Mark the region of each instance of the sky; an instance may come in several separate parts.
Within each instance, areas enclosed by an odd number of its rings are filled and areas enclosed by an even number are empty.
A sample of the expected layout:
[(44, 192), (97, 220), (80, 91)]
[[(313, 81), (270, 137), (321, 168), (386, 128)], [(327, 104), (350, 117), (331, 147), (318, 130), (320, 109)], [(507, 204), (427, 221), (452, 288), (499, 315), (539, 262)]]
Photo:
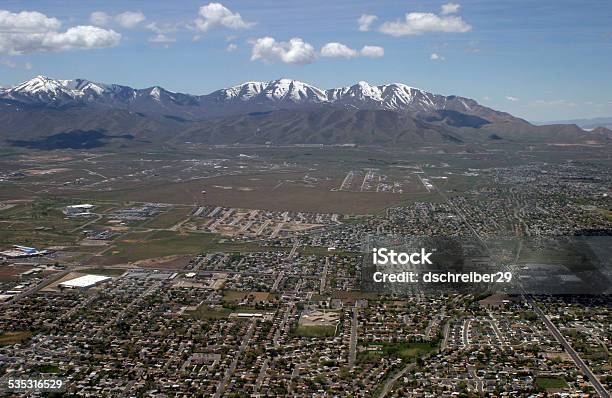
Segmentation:
[(399, 1), (391, 0), (225, 1), (115, 1), (3, 0), (0, 4), (0, 86), (7, 87), (40, 75), (61, 79), (85, 78), (96, 82), (121, 84), (141, 88), (158, 85), (172, 91), (201, 94), (248, 81), (268, 81), (283, 77), (304, 81), (323, 89), (351, 85), (361, 81), (377, 84), (398, 82), (442, 95), (459, 95), (472, 98), (485, 105), (533, 121), (543, 121), (612, 116), (612, 0), (507, 0)]

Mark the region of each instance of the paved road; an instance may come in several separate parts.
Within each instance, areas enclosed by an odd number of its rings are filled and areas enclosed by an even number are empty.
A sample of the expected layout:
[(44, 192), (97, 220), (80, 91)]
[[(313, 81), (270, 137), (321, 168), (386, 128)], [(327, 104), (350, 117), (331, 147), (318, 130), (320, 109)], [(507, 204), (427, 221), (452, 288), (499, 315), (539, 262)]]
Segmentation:
[(469, 338), (469, 328), (471, 320), (469, 319), (464, 320), (464, 321), (462, 325), (462, 337), (464, 346), (468, 347), (470, 345)]
[(325, 259), (325, 263), (323, 271), (321, 276), (320, 283), (320, 294), (322, 295), (324, 293), (326, 282), (327, 275), (329, 263), (329, 257), (326, 257)]
[(527, 301), (536, 313), (545, 324), (549, 330), (560, 344), (561, 344), (581, 371), (584, 374), (594, 387), (601, 398), (610, 398), (610, 394), (606, 390), (591, 370), (569, 343), (554, 324), (550, 320), (533, 300), (530, 296), (526, 296)]
[(269, 358), (266, 358), (263, 363), (260, 372), (256, 381), (256, 385), (253, 392), (257, 393), (262, 384), (264, 379), (265, 379), (266, 373), (268, 368)]
[(348, 363), (350, 370), (354, 367), (356, 360), (357, 336), (357, 309), (353, 307), (353, 313), (351, 327), (350, 347), (349, 350), (349, 359)]
[[(564, 347), (577, 366), (590, 381), (599, 395), (603, 398), (610, 398), (610, 394), (605, 389), (593, 373), (567, 341), (556, 327), (530, 297), (526, 297), (526, 299), (537, 314), (560, 344)], [(434, 188), (456, 211), (472, 231), (473, 233), (488, 250), (488, 246), (486, 243), (469, 222), (461, 210), (451, 202), (448, 198), (441, 190), (434, 186)], [(520, 250), (523, 246), (519, 246), (519, 249), (517, 253), (516, 260), (519, 259)], [(518, 285), (524, 293), (522, 285)]]
[(398, 379), (404, 375), (404, 374), (415, 366), (416, 365), (412, 363), (407, 365), (394, 375), (386, 381), (378, 397), (379, 398), (384, 398), (388, 393)]
[(70, 268), (61, 271), (55, 274), (51, 274), (50, 276), (34, 286), (14, 296), (9, 300), (0, 304), (0, 306), (5, 305), (9, 305), (13, 304), (22, 299), (28, 296), (36, 293), (40, 290), (59, 280), (67, 275), (71, 272), (75, 271), (78, 269)]
[(224, 392), (227, 384), (230, 380), (235, 371), (236, 367), (252, 336), (254, 332), (255, 328), (255, 320), (250, 325), (248, 330), (244, 337), (241, 345), (239, 349), (238, 353), (236, 353), (232, 362), (230, 366), (227, 370), (223, 379), (219, 382), (217, 390), (213, 396), (213, 398), (220, 398)]
[(482, 378), (478, 377), (478, 376), (475, 369), (473, 365), (468, 365), (467, 368), (469, 374), (471, 378), (475, 381), (476, 387), (479, 393), (481, 394), (483, 393), (484, 381)]
[(495, 334), (497, 337), (499, 341), (500, 345), (507, 345), (506, 341), (503, 338), (501, 332), (498, 327), (497, 325), (497, 321), (494, 315), (491, 311), (488, 311), (490, 318), (491, 318), (490, 323), (493, 329)]

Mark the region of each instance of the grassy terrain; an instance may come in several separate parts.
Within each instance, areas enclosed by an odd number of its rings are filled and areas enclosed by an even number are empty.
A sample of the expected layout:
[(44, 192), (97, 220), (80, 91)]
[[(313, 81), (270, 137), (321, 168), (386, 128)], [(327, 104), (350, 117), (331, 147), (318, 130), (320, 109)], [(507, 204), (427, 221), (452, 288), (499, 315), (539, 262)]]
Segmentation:
[(190, 207), (177, 207), (169, 210), (159, 215), (155, 218), (146, 224), (146, 228), (157, 228), (161, 229), (170, 228), (186, 218), (190, 213), (193, 209)]
[(23, 342), (31, 337), (33, 333), (26, 331), (20, 331), (16, 332), (7, 332), (0, 334), (0, 346), (5, 345), (10, 345)]
[(125, 269), (115, 268), (91, 268), (86, 270), (87, 273), (90, 274), (106, 276), (119, 276), (123, 274), (126, 270)]
[(119, 261), (129, 262), (153, 258), (175, 255), (197, 254), (204, 252), (213, 252), (217, 251), (234, 252), (263, 251), (272, 249), (263, 247), (250, 243), (219, 243), (219, 235), (210, 233), (182, 233), (170, 231), (157, 231), (153, 232), (139, 232), (129, 233), (119, 240), (109, 252), (114, 257)]
[(234, 291), (228, 290), (223, 292), (223, 302), (226, 304), (236, 304), (248, 298), (254, 303), (258, 303), (274, 301), (278, 300), (278, 295), (274, 293), (262, 292), (256, 292)]
[(553, 378), (549, 377), (537, 377), (535, 381), (536, 386), (542, 389), (559, 389), (568, 387), (567, 382), (562, 378), (557, 377)]
[(185, 315), (197, 319), (220, 319), (227, 318), (232, 311), (233, 310), (225, 308), (217, 309), (212, 309), (207, 306), (203, 304), (199, 306), (196, 310), (192, 311), (185, 311)]
[(87, 221), (85, 220), (67, 219), (60, 209), (64, 205), (69, 204), (51, 200), (39, 200), (34, 202), (24, 203), (0, 213), (0, 248), (15, 244), (28, 246), (43, 247), (61, 245), (69, 246), (75, 244), (79, 236), (78, 232), (69, 232)]
[(310, 326), (300, 325), (293, 330), (293, 335), (303, 337), (333, 337), (336, 332), (336, 326), (327, 325), (323, 326)]
[(49, 373), (53, 374), (60, 373), (60, 369), (57, 365), (51, 364), (45, 364), (41, 365), (37, 365), (31, 370), (41, 373)]
[(359, 359), (365, 362), (375, 361), (382, 357), (391, 357), (400, 358), (406, 361), (413, 360), (417, 358), (422, 357), (437, 351), (438, 347), (437, 343), (413, 342), (403, 342), (391, 343), (386, 342), (382, 343), (369, 345), (375, 348), (377, 350), (367, 351), (363, 351), (359, 353)]

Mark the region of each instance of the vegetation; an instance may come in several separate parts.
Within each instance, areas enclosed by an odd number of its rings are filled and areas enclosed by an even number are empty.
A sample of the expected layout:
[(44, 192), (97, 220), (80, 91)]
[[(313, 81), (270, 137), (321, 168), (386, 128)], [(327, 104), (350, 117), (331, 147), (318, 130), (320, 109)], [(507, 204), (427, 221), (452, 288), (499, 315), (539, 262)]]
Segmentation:
[(28, 331), (18, 331), (14, 332), (7, 332), (0, 334), (0, 346), (5, 345), (10, 345), (23, 342), (31, 337), (32, 333)]
[(535, 381), (536, 386), (540, 389), (557, 389), (569, 387), (567, 383), (563, 378), (555, 377), (554, 378), (550, 377), (537, 377)]
[(406, 361), (412, 361), (421, 358), (437, 351), (438, 347), (438, 343), (420, 342), (397, 342), (393, 343), (387, 342), (377, 344), (373, 344), (369, 346), (370, 350), (361, 352), (359, 354), (359, 359), (366, 362), (375, 361), (382, 357), (391, 357), (400, 358)]
[(196, 310), (190, 311), (185, 311), (185, 314), (190, 317), (198, 319), (218, 319), (227, 318), (232, 311), (231, 309), (223, 308), (215, 309), (217, 308), (210, 308), (206, 305), (200, 305)]
[(307, 337), (331, 337), (335, 336), (336, 330), (336, 326), (330, 325), (299, 325), (293, 332), (294, 336)]

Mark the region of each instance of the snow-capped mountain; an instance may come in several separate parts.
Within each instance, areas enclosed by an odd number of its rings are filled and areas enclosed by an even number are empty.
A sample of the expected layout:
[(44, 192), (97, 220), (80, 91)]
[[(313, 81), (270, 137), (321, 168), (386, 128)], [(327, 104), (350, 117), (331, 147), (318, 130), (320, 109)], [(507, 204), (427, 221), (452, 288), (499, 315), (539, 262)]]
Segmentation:
[(222, 101), (233, 102), (241, 101), (246, 103), (250, 101), (260, 103), (269, 101), (276, 102), (309, 103), (322, 103), (328, 100), (324, 91), (300, 81), (287, 79), (280, 79), (275, 81), (265, 82), (247, 82), (243, 84), (216, 91), (208, 96), (204, 96), (204, 101), (207, 98), (215, 98)]
[(142, 89), (135, 89), (127, 86), (98, 83), (83, 79), (67, 80), (55, 80), (40, 75), (28, 81), (0, 92), (0, 100), (28, 105), (55, 107), (84, 106), (101, 106), (147, 113), (165, 114), (171, 116), (192, 119), (286, 109), (298, 109), (324, 106), (363, 110), (385, 110), (398, 112), (425, 113), (441, 111), (453, 111), (481, 117), (491, 121), (506, 120), (512, 116), (487, 108), (468, 98), (438, 95), (400, 83), (373, 85), (362, 81), (352, 86), (322, 90), (306, 83), (285, 78), (267, 82), (248, 82), (228, 88), (221, 89), (206, 95), (194, 95), (171, 92), (158, 86)]
[(351, 86), (324, 90), (296, 80), (282, 79), (266, 82), (248, 82), (204, 95), (195, 95), (172, 92), (158, 86), (140, 89), (114, 84), (102, 84), (83, 79), (59, 80), (38, 76), (28, 81), (0, 92), (0, 145), (12, 145), (43, 149), (66, 148), (88, 148), (92, 145), (104, 145), (111, 142), (120, 146), (196, 143), (216, 145), (249, 144), (352, 144), (414, 148), (419, 145), (488, 143), (493, 142), (612, 142), (612, 132), (606, 130), (587, 132), (574, 125), (534, 126), (523, 120), (481, 105), (469, 98), (435, 94), (399, 83), (377, 85), (361, 82)]

